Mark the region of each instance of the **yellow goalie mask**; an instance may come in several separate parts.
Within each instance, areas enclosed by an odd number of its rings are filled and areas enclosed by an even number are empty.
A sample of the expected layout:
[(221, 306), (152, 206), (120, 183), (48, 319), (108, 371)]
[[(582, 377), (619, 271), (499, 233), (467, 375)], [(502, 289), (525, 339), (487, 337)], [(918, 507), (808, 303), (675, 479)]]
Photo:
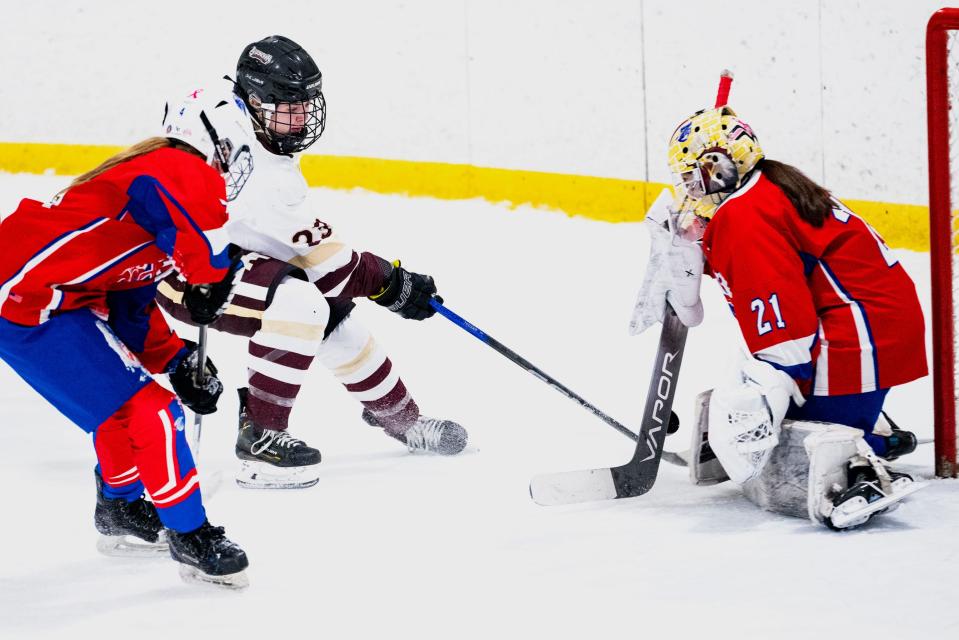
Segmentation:
[(709, 219), (727, 196), (739, 188), (764, 155), (756, 137), (749, 125), (739, 119), (730, 107), (723, 106), (714, 109), (699, 111), (679, 125), (671, 136), (668, 152), (669, 166), (676, 186), (677, 210), (682, 214), (693, 213), (700, 218)]

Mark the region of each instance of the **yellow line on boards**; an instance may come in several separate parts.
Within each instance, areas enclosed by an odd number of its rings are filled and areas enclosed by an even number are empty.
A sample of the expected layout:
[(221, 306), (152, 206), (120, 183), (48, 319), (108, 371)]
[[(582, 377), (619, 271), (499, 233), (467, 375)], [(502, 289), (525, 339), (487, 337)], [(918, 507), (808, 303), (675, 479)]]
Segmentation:
[(482, 198), (493, 203), (506, 203), (512, 206), (529, 205), (605, 221), (620, 222), (641, 220), (648, 205), (665, 185), (620, 179), (479, 167), (468, 165), (339, 156), (304, 155), (300, 160), (303, 173), (310, 185), (342, 189), (358, 188), (380, 193), (452, 199)]
[(929, 252), (930, 246), (929, 208), (925, 206), (854, 200), (843, 200), (843, 203), (859, 216), (867, 221), (882, 237), (890, 247)]
[[(339, 189), (362, 189), (378, 193), (451, 199), (481, 198), (494, 203), (503, 203), (512, 207), (527, 205), (609, 222), (629, 222), (641, 220), (649, 204), (666, 185), (641, 181), (518, 170), (490, 168), (459, 164), (306, 154), (301, 157), (301, 166), (309, 186)], [(112, 146), (31, 143), (0, 143), (0, 172), (79, 175), (124, 148)], [(923, 251), (929, 251), (928, 209), (924, 206), (853, 200), (845, 200), (848, 206), (872, 225), (892, 247)]]
[(0, 170), (12, 173), (27, 173), (69, 175), (73, 176), (81, 174), (94, 167), (107, 158), (126, 148), (117, 146), (57, 144), (43, 143), (16, 143), (0, 142)]

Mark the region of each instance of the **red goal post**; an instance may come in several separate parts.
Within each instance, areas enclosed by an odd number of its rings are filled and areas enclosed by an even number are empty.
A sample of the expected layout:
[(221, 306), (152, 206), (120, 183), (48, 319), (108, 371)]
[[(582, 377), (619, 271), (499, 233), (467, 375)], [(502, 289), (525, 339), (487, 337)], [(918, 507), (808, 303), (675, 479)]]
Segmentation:
[(929, 20), (926, 33), (926, 55), (930, 222), (930, 255), (932, 294), (932, 351), (935, 435), (935, 475), (954, 478), (957, 474), (956, 392), (958, 388), (956, 359), (959, 354), (956, 341), (956, 298), (959, 291), (959, 234), (959, 8), (945, 8), (936, 12)]

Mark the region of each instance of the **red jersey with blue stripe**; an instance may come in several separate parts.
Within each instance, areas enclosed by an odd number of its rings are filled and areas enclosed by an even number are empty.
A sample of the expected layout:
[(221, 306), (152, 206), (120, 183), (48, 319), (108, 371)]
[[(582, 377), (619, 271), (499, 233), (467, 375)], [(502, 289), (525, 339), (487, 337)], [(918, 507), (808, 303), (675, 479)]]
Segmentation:
[(149, 370), (158, 372), (184, 345), (170, 330), (153, 301), (157, 282), (176, 268), (189, 283), (208, 283), (223, 280), (231, 263), (218, 230), (227, 221), (224, 180), (200, 158), (182, 150), (162, 148), (123, 162), (85, 183), (70, 188), (58, 203), (46, 204), (24, 198), (17, 210), (0, 223), (0, 317), (20, 325), (37, 326), (59, 313), (86, 307), (109, 320), (112, 327)]
[(830, 396), (863, 393), (906, 383), (927, 374), (923, 318), (914, 283), (876, 232), (838, 201), (820, 229), (802, 220), (784, 192), (756, 170), (744, 186), (725, 200), (709, 223), (702, 241), (709, 272), (719, 283), (733, 311), (751, 353), (792, 375), (805, 394)]

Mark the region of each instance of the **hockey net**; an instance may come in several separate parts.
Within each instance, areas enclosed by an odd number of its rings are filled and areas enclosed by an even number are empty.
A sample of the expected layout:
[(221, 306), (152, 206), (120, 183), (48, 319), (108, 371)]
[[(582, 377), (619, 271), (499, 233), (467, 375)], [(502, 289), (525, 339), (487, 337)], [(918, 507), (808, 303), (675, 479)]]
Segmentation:
[(959, 9), (941, 9), (929, 19), (926, 36), (927, 94), (929, 168), (930, 235), (932, 299), (933, 378), (935, 423), (935, 466), (937, 476), (953, 477), (957, 476), (957, 394), (959, 383), (956, 359), (959, 354), (956, 302), (959, 298)]

